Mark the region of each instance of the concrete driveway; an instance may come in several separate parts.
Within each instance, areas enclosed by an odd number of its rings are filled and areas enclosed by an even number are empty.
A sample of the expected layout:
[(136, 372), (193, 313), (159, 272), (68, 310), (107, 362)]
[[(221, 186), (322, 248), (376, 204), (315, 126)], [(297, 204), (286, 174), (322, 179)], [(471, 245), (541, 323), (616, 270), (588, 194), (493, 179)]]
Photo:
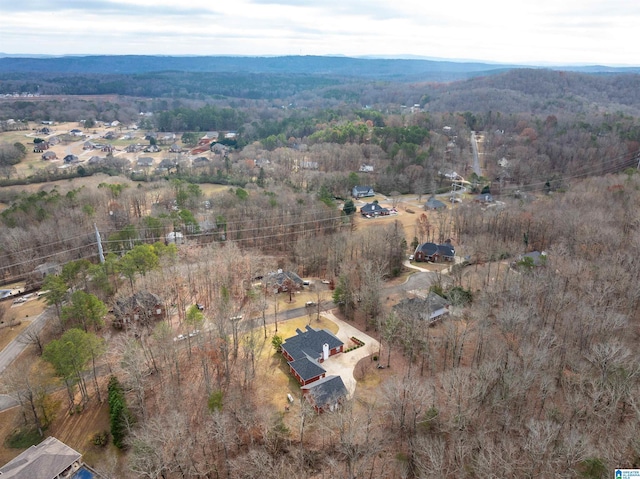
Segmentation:
[(339, 329), (336, 335), (339, 339), (345, 343), (345, 348), (352, 343), (350, 339), (353, 336), (364, 342), (364, 346), (347, 353), (339, 354), (330, 358), (322, 363), (322, 367), (327, 371), (327, 376), (332, 375), (340, 375), (349, 393), (349, 398), (353, 397), (356, 387), (356, 381), (353, 374), (356, 365), (361, 359), (378, 353), (380, 345), (378, 341), (348, 323), (339, 319), (330, 312), (323, 312), (322, 315), (337, 324)]

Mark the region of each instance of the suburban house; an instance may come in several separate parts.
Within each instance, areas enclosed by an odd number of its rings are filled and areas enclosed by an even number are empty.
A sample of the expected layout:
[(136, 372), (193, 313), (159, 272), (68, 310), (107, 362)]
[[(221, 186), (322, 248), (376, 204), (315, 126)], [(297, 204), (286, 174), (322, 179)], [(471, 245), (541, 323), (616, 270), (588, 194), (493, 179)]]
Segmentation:
[(192, 167), (197, 168), (205, 167), (210, 165), (211, 161), (208, 158), (200, 156), (192, 160)]
[(529, 253), (523, 254), (518, 256), (517, 260), (511, 266), (536, 267), (545, 266), (548, 260), (547, 253), (543, 251), (534, 251)]
[(375, 196), (375, 192), (371, 186), (354, 186), (352, 189), (352, 197), (357, 199), (363, 197), (370, 197)]
[(289, 365), (291, 374), (304, 386), (325, 377), (326, 371), (320, 364), (331, 356), (343, 352), (344, 343), (328, 330), (317, 330), (307, 325), (306, 332), (296, 328), (296, 336), (286, 339), (281, 346), (282, 354), (286, 358)]
[(362, 164), (359, 169), (359, 172), (362, 172), (369, 173), (374, 171), (374, 166), (370, 165)]
[(280, 269), (276, 272), (272, 272), (266, 275), (263, 279), (263, 285), (270, 290), (277, 290), (277, 292), (284, 292), (288, 290), (288, 283), (292, 282), (297, 287), (301, 288), (303, 285), (303, 280), (296, 273)]
[(125, 152), (130, 153), (135, 153), (141, 150), (142, 148), (143, 147), (139, 144), (131, 144), (125, 147)]
[(152, 321), (164, 318), (165, 314), (165, 308), (160, 297), (147, 291), (140, 291), (132, 296), (117, 300), (113, 308), (114, 317), (113, 326), (117, 328), (121, 328), (136, 323), (146, 325)]
[(71, 154), (67, 154), (63, 159), (64, 163), (70, 164), (79, 162), (79, 160), (78, 156)]
[(393, 307), (394, 312), (401, 318), (416, 317), (431, 324), (445, 317), (449, 314), (450, 303), (445, 299), (433, 292), (429, 292), (426, 297), (408, 298), (404, 299)]
[(419, 244), (414, 253), (414, 260), (420, 262), (437, 262), (441, 260), (446, 261), (454, 261), (455, 257), (455, 250), (449, 241), (442, 244), (437, 244), (429, 242)]
[(148, 145), (148, 146), (144, 148), (144, 152), (151, 153), (155, 153), (160, 151), (160, 149), (157, 145), (153, 144), (154, 145)]
[(198, 145), (207, 145), (214, 141), (217, 141), (219, 134), (217, 131), (215, 131), (206, 133), (198, 142)]
[(61, 479), (66, 478), (73, 479), (77, 478), (88, 479), (97, 477), (96, 473), (81, 462), (82, 455), (54, 437), (48, 437), (38, 445), (32, 446), (0, 468), (0, 478), (5, 479)]
[(382, 207), (377, 203), (369, 203), (361, 207), (361, 214), (366, 217), (377, 216), (385, 216), (390, 214), (390, 211), (386, 208)]
[(50, 150), (43, 153), (41, 158), (46, 161), (49, 160), (53, 160), (57, 159), (57, 156), (55, 152)]
[(425, 211), (426, 210), (439, 210), (444, 209), (446, 208), (446, 204), (440, 200), (436, 199), (434, 195), (432, 195), (427, 201), (424, 206)]
[(340, 376), (330, 375), (301, 387), (302, 394), (317, 412), (322, 412), (328, 410), (333, 411), (342, 403), (343, 399), (347, 397), (348, 392)]
[(181, 152), (181, 148), (178, 144), (174, 143), (170, 146), (169, 151), (169, 152), (174, 153), (179, 153)]
[(34, 143), (33, 153), (41, 153), (46, 150), (50, 148), (50, 143), (49, 143), (45, 141), (41, 141), (43, 142)]
[(78, 129), (72, 129), (69, 133), (73, 136), (84, 136), (82, 130)]
[(137, 168), (138, 167), (144, 167), (144, 168), (153, 166), (154, 159), (151, 157), (139, 157), (136, 163)]

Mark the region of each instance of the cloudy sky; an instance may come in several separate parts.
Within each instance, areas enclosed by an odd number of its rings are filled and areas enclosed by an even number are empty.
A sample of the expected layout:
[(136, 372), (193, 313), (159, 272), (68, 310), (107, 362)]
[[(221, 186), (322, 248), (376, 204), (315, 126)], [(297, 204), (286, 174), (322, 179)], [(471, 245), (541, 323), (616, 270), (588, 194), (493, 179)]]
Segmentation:
[(12, 54), (107, 54), (228, 55), (340, 55), (419, 56), (517, 63), (640, 65), (640, 48), (633, 33), (640, 22), (640, 1), (633, 0), (372, 0), (195, 0), (0, 0), (0, 52)]

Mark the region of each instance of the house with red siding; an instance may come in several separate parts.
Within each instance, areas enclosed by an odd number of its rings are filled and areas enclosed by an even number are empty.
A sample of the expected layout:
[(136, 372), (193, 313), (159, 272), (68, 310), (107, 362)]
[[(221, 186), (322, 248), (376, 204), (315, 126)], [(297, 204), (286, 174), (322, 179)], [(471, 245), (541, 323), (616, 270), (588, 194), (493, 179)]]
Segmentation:
[(343, 352), (344, 343), (328, 330), (317, 330), (308, 325), (305, 332), (296, 328), (296, 335), (285, 340), (281, 346), (282, 354), (286, 358), (289, 365), (291, 374), (297, 379), (300, 384), (304, 386), (325, 377), (326, 372), (321, 363), (336, 354)]

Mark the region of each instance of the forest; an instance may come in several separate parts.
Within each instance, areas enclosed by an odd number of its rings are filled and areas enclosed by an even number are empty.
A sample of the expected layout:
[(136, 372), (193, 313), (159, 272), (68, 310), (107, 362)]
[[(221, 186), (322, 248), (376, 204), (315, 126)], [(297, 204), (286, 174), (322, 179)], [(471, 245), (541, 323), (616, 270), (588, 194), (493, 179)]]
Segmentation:
[[(21, 335), (27, 360), (17, 360), (1, 374), (1, 392), (14, 399), (18, 407), (0, 413), (6, 440), (0, 456), (8, 461), (20, 451), (6, 445), (25, 434), (35, 443), (52, 433), (71, 443), (103, 478), (354, 478), (509, 477), (606, 478), (618, 467), (639, 468), (640, 362), (633, 351), (639, 335), (640, 274), (637, 203), (640, 199), (640, 76), (633, 72), (585, 72), (511, 68), (485, 75), (482, 67), (442, 66), (463, 76), (440, 81), (400, 63), (376, 76), (366, 72), (383, 64), (340, 64), (341, 72), (296, 71), (304, 61), (290, 58), (289, 71), (212, 70), (156, 71), (145, 62), (140, 71), (104, 74), (109, 65), (92, 58), (83, 71), (24, 66), (0, 75), (7, 96), (0, 98), (0, 276), (5, 284), (40, 290), (48, 321), (43, 331)], [(352, 366), (355, 390), (334, 409), (318, 413), (303, 397), (279, 349), (286, 338), (308, 325), (338, 330), (342, 320), (380, 348)], [(455, 262), (418, 263), (411, 254), (424, 242), (455, 245)], [(435, 292), (450, 305), (446, 318), (427, 324), (424, 309), (400, 305)], [(60, 139), (59, 152), (78, 152), (80, 164), (42, 160), (33, 138)], [(0, 325), (29, 322), (16, 303), (0, 302)], [(277, 271), (293, 271), (308, 284), (287, 280), (285, 289), (267, 287), (265, 278)], [(85, 137), (114, 146), (102, 159), (90, 164)], [(359, 209), (371, 201), (387, 207), (390, 215), (367, 219)], [(130, 297), (155, 301), (125, 320)], [(371, 185), (375, 198), (350, 198), (353, 186)], [(433, 195), (445, 208), (431, 211), (424, 203)], [(125, 148), (160, 146), (154, 154)], [(524, 258), (527, 252), (542, 255), (543, 262)], [(155, 167), (137, 164), (147, 154)], [(260, 68), (284, 68), (265, 60)], [(11, 329), (0, 326), (2, 341)]]

